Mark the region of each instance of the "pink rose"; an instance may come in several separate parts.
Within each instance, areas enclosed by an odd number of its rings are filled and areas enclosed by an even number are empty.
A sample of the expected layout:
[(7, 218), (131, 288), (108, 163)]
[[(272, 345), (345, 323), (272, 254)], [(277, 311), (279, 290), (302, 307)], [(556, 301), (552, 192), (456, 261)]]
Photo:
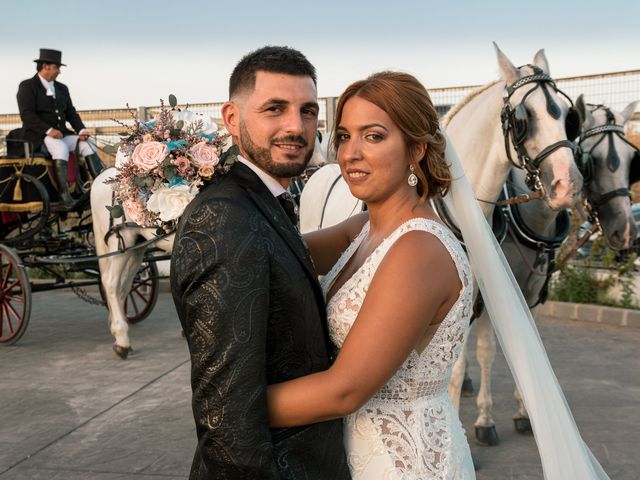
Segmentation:
[(203, 177), (207, 178), (212, 176), (214, 172), (213, 167), (214, 166), (208, 165), (204, 165), (200, 167), (199, 166), (198, 172), (201, 177)]
[(131, 198), (127, 198), (123, 203), (123, 207), (127, 216), (127, 218), (139, 225), (144, 226), (145, 220), (144, 208), (139, 200), (135, 200)]
[(182, 176), (189, 169), (190, 165), (189, 159), (184, 156), (180, 156), (173, 160), (173, 164), (177, 166), (178, 170), (178, 171)]
[(217, 148), (204, 142), (200, 142), (193, 146), (190, 150), (193, 160), (193, 164), (197, 167), (201, 168), (204, 166), (209, 166), (213, 168), (215, 166), (219, 163), (219, 158)]
[(142, 143), (136, 146), (132, 154), (132, 162), (145, 171), (150, 171), (157, 167), (165, 158), (168, 153), (166, 145), (155, 141), (151, 141)]

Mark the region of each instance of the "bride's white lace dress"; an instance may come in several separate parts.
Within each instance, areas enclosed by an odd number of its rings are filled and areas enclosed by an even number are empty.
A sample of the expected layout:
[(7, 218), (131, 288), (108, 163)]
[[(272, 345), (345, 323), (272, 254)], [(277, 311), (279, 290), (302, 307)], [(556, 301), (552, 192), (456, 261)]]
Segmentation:
[[(393, 377), (360, 409), (345, 419), (345, 446), (353, 480), (387, 480), (474, 479), (475, 475), (468, 445), (460, 420), (448, 396), (447, 390), (453, 366), (462, 349), (472, 309), (472, 279), (467, 258), (459, 243), (449, 230), (436, 222), (422, 218), (415, 218), (404, 223), (382, 242), (353, 276), (346, 281), (328, 302), (328, 321), (332, 341), (340, 348), (357, 316), (374, 274), (385, 255), (396, 240), (406, 232), (417, 230), (429, 232), (440, 240), (453, 259), (463, 286), (458, 299), (439, 326), (428, 346), (420, 354), (414, 350)], [(367, 222), (361, 232), (321, 282), (325, 295), (370, 229)]]

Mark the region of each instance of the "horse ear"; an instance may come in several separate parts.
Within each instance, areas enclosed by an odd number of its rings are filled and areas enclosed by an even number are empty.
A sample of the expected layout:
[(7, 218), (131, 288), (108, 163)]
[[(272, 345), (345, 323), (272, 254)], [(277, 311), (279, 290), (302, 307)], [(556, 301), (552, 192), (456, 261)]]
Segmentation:
[(579, 115), (580, 119), (580, 125), (584, 124), (587, 117), (588, 110), (586, 108), (584, 101), (584, 95), (580, 94), (577, 98), (575, 102), (575, 108)]
[(509, 85), (515, 83), (520, 77), (519, 71), (511, 62), (506, 56), (500, 49), (495, 42), (493, 42), (496, 52), (499, 67), (502, 79)]
[(595, 119), (593, 115), (584, 102), (584, 97), (581, 93), (576, 101), (575, 106), (578, 111), (581, 118), (582, 130), (583, 132), (588, 129), (595, 125)]
[(623, 123), (627, 123), (630, 120), (634, 113), (638, 104), (638, 101), (632, 101), (621, 113), (621, 114), (623, 118)]
[(536, 54), (532, 63), (542, 69), (544, 73), (549, 74), (550, 74), (550, 71), (547, 58), (546, 57), (544, 49), (540, 49)]

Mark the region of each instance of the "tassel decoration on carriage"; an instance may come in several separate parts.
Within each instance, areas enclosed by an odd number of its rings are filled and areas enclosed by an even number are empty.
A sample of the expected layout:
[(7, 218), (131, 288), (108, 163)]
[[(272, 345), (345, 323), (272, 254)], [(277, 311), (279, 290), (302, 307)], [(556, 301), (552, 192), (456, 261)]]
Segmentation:
[(13, 201), (14, 201), (18, 202), (23, 200), (23, 198), (21, 186), (21, 178), (17, 176), (16, 182), (13, 193)]

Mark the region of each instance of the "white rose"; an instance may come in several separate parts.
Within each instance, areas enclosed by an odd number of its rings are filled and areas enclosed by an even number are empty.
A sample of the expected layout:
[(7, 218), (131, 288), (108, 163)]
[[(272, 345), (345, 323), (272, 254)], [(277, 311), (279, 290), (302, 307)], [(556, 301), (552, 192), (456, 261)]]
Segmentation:
[(178, 185), (171, 188), (163, 187), (155, 191), (150, 197), (147, 202), (147, 209), (152, 212), (158, 213), (161, 220), (165, 222), (179, 218), (188, 204), (190, 203), (198, 192), (197, 188), (192, 188), (187, 185)]

